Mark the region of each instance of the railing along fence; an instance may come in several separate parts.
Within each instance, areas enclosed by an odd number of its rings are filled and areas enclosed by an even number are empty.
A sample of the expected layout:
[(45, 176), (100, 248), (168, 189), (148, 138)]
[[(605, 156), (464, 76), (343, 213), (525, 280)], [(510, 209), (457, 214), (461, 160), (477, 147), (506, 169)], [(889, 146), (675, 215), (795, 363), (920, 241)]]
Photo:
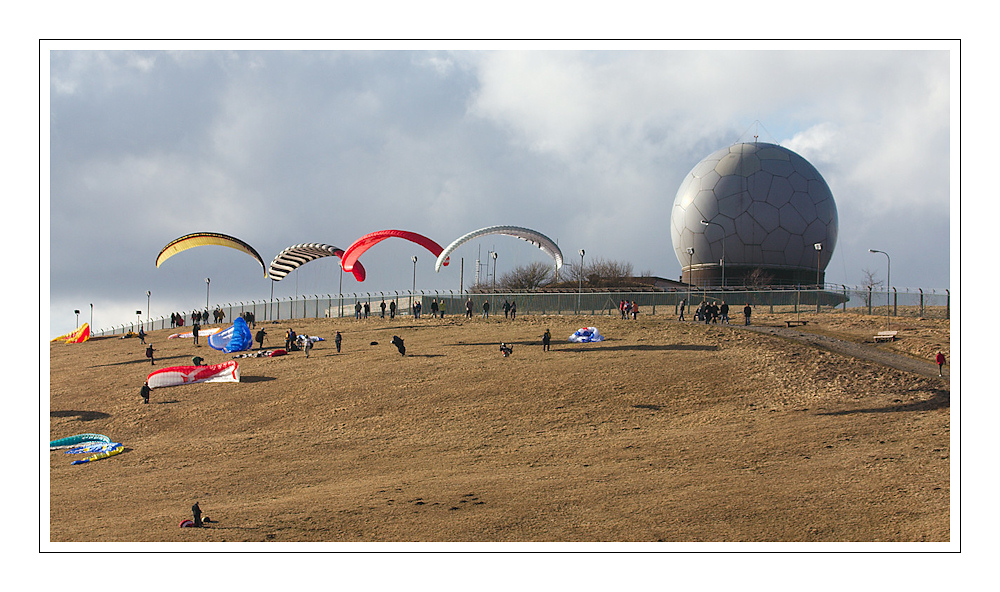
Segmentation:
[[(421, 316), (430, 315), (434, 301), (445, 316), (467, 316), (467, 304), (471, 300), (472, 317), (484, 316), (483, 304), (489, 301), (489, 316), (504, 315), (504, 302), (515, 304), (515, 315), (617, 315), (621, 300), (635, 302), (640, 315), (677, 315), (682, 300), (689, 309), (698, 307), (703, 301), (723, 303), (740, 310), (746, 304), (775, 314), (826, 311), (841, 311), (854, 314), (887, 315), (905, 317), (950, 318), (950, 291), (911, 289), (871, 290), (866, 287), (828, 286), (823, 288), (725, 289), (696, 288), (667, 291), (602, 291), (459, 293), (452, 291), (402, 291), (340, 294), (310, 295), (221, 304), (177, 313), (183, 320), (183, 326), (172, 322), (169, 315), (122, 324), (92, 332), (95, 337), (136, 332), (141, 327), (146, 331), (176, 328), (190, 330), (196, 311), (209, 318), (200, 322), (201, 327), (231, 324), (235, 317), (250, 313), (258, 323), (309, 318), (332, 318), (355, 317), (357, 306), (369, 305), (369, 317), (381, 317), (381, 302), (386, 302), (385, 316), (389, 318), (391, 302), (396, 304), (396, 316), (412, 317), (415, 313), (414, 305), (420, 303)], [(222, 322), (215, 322), (214, 314), (219, 309), (224, 315)]]

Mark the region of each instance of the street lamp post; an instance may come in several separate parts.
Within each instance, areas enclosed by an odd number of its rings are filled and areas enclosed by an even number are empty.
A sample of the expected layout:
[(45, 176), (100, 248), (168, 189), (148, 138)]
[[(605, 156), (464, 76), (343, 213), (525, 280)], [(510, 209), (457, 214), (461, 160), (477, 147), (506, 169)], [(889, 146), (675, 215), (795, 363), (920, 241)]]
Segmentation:
[(496, 282), (496, 266), (498, 254), (494, 251), (492, 254), (492, 258), (494, 262), (493, 278), (491, 291), (495, 296), (496, 292), (495, 288)]
[(690, 311), (692, 306), (691, 295), (692, 275), (693, 261), (693, 255), (695, 251), (693, 247), (689, 247), (685, 249), (689, 255), (689, 259), (688, 290), (687, 306)]
[(889, 254), (881, 250), (869, 249), (869, 252), (874, 253), (881, 253), (885, 255), (887, 259), (887, 322), (887, 331), (890, 327), (890, 296), (891, 284), (890, 280), (891, 262)]
[(206, 311), (209, 306), (209, 302), (210, 298), (209, 299), (210, 289), (210, 278), (205, 278), (206, 284)]
[(90, 324), (92, 331), (93, 329), (93, 305), (91, 302), (90, 307)]
[(582, 293), (582, 285), (584, 273), (584, 260), (585, 250), (580, 248), (579, 252), (581, 259), (581, 263), (579, 273), (578, 303), (577, 310), (577, 314), (580, 314)]
[(820, 276), (821, 274), (821, 261), (822, 243), (818, 242), (813, 244), (817, 254), (817, 290), (816, 295), (817, 303), (816, 312), (820, 313), (820, 292), (822, 289)]
[(146, 295), (147, 293), (147, 322), (151, 321), (150, 320), (150, 305), (151, 291), (147, 290)]
[(814, 248), (817, 253), (817, 288), (821, 288), (820, 283), (821, 265), (821, 261), (822, 243), (818, 242), (814, 244)]
[(74, 312), (76, 316), (76, 326), (79, 327), (79, 318), (80, 310), (76, 309), (75, 308)]
[(721, 271), (722, 269), (721, 281), (721, 285), (725, 288), (725, 228), (720, 224), (714, 222), (710, 222), (705, 219), (701, 220), (701, 224), (706, 226), (713, 225), (718, 226), (723, 231), (722, 248)]

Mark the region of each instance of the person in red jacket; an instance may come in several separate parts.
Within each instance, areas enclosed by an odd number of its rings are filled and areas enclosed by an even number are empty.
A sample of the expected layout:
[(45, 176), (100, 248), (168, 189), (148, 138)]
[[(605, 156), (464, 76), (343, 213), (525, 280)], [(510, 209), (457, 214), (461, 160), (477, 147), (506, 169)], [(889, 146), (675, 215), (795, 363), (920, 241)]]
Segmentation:
[(945, 363), (945, 358), (944, 354), (939, 350), (936, 355), (936, 362), (939, 367), (939, 376), (943, 376), (942, 370)]

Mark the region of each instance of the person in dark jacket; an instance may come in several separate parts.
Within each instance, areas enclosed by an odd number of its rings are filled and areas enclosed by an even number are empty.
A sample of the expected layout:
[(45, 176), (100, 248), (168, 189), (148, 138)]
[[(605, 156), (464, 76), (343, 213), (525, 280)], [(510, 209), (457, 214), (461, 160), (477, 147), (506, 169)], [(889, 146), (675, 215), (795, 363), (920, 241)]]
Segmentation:
[(544, 335), (543, 333), (542, 339), (543, 351), (549, 351), (550, 347), (551, 335), (549, 329), (546, 329)]
[(339, 354), (341, 351), (342, 337), (341, 333), (337, 330), (335, 338), (335, 343), (337, 351)]
[(262, 350), (264, 340), (266, 337), (266, 332), (263, 328), (258, 330), (255, 336), (255, 339), (258, 343), (258, 350)]
[(140, 396), (144, 399), (144, 404), (148, 404), (151, 390), (148, 384), (147, 380), (142, 387), (140, 391)]
[(745, 319), (745, 325), (750, 326), (750, 320), (752, 311), (751, 307), (748, 302), (744, 307), (743, 311)]
[(399, 352), (403, 356), (405, 356), (405, 351), (406, 351), (404, 343), (402, 339), (398, 336), (394, 335), (392, 339), (392, 343), (396, 346)]
[(192, 510), (194, 519), (194, 527), (202, 527), (203, 524), (201, 516), (202, 514), (198, 502), (197, 502), (192, 506)]
[(152, 345), (151, 344), (147, 346), (145, 354), (147, 358), (149, 358), (151, 362), (151, 365), (155, 365), (154, 354), (154, 350)]
[(721, 321), (726, 324), (729, 324), (729, 306), (724, 300), (720, 307)]

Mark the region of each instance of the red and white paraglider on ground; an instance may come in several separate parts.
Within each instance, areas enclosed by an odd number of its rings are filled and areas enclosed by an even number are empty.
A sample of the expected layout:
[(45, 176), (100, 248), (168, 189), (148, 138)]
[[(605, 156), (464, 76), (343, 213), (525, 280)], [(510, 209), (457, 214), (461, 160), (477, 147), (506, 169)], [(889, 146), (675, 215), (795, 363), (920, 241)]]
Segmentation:
[(164, 368), (151, 373), (146, 377), (149, 388), (161, 388), (203, 382), (240, 382), (240, 376), (239, 367), (237, 361), (228, 361), (220, 364), (201, 366), (178, 366)]

